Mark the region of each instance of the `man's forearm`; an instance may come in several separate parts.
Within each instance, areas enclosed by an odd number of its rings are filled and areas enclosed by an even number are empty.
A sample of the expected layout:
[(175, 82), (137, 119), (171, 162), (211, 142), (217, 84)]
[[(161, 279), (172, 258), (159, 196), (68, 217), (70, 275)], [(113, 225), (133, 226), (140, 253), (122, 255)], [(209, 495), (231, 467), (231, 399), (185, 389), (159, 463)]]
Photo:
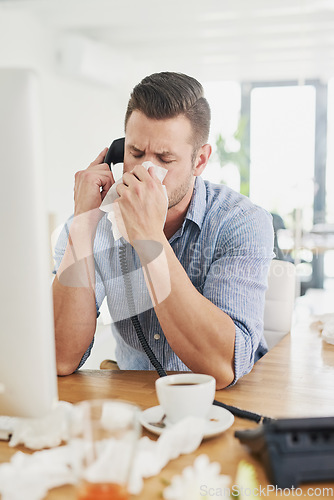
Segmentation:
[(70, 229), (69, 240), (65, 253), (53, 284), (54, 315), (56, 346), (57, 367), (59, 375), (65, 375), (73, 372), (77, 367), (83, 355), (92, 341), (96, 325), (95, 282), (95, 272), (93, 254), (93, 245), (94, 233), (84, 224), (74, 221)]
[[(197, 291), (189, 279), (185, 271), (175, 255), (167, 240), (162, 238), (161, 242), (163, 246), (165, 258), (165, 265), (161, 265), (163, 260), (159, 258), (147, 265), (144, 254), (140, 255), (143, 266), (147, 268), (146, 277), (149, 288), (154, 289), (154, 297), (165, 297), (162, 301), (155, 301), (155, 311), (165, 335), (172, 349), (183, 362), (193, 371), (211, 374), (216, 378), (218, 388), (224, 388), (234, 380), (234, 356), (235, 326), (231, 318)], [(166, 298), (166, 291), (170, 286), (170, 293)], [(170, 284), (165, 284), (168, 277)]]

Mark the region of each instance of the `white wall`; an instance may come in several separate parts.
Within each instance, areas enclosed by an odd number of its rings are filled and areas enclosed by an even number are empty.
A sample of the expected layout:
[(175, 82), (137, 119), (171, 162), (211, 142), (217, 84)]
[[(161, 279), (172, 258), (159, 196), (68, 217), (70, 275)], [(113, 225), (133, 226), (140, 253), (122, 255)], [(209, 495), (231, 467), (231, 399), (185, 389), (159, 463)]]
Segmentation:
[(57, 62), (59, 35), (37, 18), (26, 12), (11, 8), (0, 9), (0, 67), (28, 67), (36, 69), (40, 76), (43, 113), (45, 152), (45, 166), (47, 190), (47, 210), (56, 214), (54, 223), (59, 224), (73, 212), (73, 185), (75, 172), (86, 167), (105, 146), (109, 146), (113, 138), (123, 135), (123, 119), (126, 105), (132, 85), (118, 84), (109, 87), (86, 80), (61, 74)]

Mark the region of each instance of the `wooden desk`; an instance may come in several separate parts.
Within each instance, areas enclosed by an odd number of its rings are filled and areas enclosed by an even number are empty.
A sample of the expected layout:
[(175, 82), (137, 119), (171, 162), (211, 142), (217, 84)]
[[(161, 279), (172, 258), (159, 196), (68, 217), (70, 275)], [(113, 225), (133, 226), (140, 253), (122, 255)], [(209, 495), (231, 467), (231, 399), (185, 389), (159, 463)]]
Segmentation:
[[(216, 393), (216, 399), (249, 410), (275, 417), (334, 416), (334, 346), (324, 343), (317, 332), (311, 330), (305, 325), (300, 325), (291, 336), (287, 336), (272, 350), (256, 364), (252, 372), (239, 381), (235, 386)], [(59, 398), (74, 403), (87, 399), (105, 397), (125, 399), (134, 402), (144, 409), (158, 404), (155, 392), (154, 382), (157, 377), (156, 372), (92, 371), (87, 370), (59, 379)], [(163, 487), (162, 478), (167, 479), (180, 472), (185, 466), (193, 463), (195, 456), (203, 453), (208, 454), (212, 461), (217, 461), (221, 464), (222, 472), (231, 476), (233, 484), (238, 463), (243, 458), (256, 466), (259, 484), (263, 486), (268, 484), (263, 468), (234, 437), (235, 430), (255, 427), (256, 424), (236, 418), (234, 425), (222, 435), (204, 441), (194, 453), (182, 456), (168, 464), (159, 476), (145, 480), (144, 488), (141, 494), (134, 498), (149, 500), (161, 498)], [(51, 490), (46, 500), (74, 500), (74, 490), (70, 485)], [(10, 449), (6, 443), (0, 443), (0, 462), (8, 461), (17, 450)], [(302, 489), (306, 496), (308, 487), (334, 487), (334, 483), (330, 484), (321, 483), (316, 485), (304, 485)], [(152, 434), (147, 433), (153, 439), (157, 439)], [(317, 498), (327, 498), (321, 496), (317, 494)]]

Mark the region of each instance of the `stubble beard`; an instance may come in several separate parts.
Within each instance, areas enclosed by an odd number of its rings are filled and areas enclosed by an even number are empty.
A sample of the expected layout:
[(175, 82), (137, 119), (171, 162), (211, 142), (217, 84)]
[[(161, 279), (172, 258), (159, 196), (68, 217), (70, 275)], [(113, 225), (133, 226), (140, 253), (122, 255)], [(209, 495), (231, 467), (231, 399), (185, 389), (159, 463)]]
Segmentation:
[(181, 202), (188, 192), (193, 181), (193, 168), (187, 179), (177, 188), (170, 194), (169, 199), (168, 209), (172, 208)]
[(168, 196), (168, 210), (172, 208), (181, 202), (188, 192), (193, 181), (196, 161), (196, 155), (197, 151), (194, 149), (191, 160), (191, 170), (186, 180)]

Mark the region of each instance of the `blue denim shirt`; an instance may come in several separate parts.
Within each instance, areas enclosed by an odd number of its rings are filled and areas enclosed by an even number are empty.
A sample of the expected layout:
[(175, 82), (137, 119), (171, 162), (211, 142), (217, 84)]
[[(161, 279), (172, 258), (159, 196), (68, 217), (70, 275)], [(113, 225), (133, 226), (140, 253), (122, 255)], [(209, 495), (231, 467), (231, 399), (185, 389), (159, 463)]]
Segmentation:
[[(223, 185), (215, 185), (197, 176), (191, 201), (182, 226), (168, 241), (195, 288), (204, 296), (231, 317), (235, 326), (235, 381), (251, 370), (254, 363), (268, 351), (263, 335), (263, 318), (268, 269), (273, 256), (273, 229), (271, 215), (263, 209), (255, 205), (247, 198)], [(120, 240), (114, 241), (109, 220), (104, 215), (98, 226), (94, 243), (94, 254), (96, 266), (96, 296), (97, 312), (105, 296), (113, 321), (112, 328), (116, 341), (116, 358), (120, 369), (153, 369), (139, 342), (130, 319), (123, 278), (120, 266), (119, 253)], [(148, 293), (139, 259), (133, 248), (128, 244), (127, 252), (136, 311), (147, 341), (165, 370), (190, 370), (172, 350), (161, 328)], [(55, 253), (56, 271), (59, 266), (67, 244), (69, 221), (65, 226), (57, 242)], [(80, 367), (89, 355), (93, 342), (81, 361)]]

